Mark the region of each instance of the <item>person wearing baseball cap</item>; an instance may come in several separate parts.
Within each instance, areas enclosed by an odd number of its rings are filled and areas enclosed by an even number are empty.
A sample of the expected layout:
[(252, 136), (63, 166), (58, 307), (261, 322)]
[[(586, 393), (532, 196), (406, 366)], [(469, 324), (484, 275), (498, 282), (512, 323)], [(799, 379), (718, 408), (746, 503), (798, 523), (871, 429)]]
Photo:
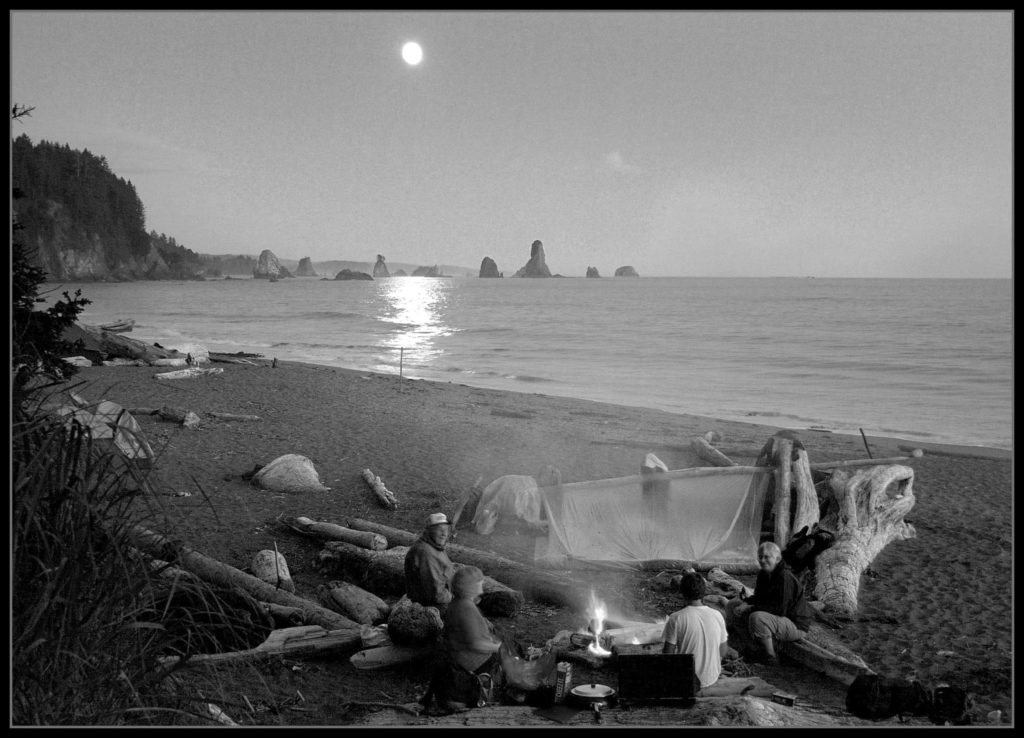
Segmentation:
[(406, 593), (409, 599), (424, 606), (434, 606), (443, 615), (452, 599), (451, 582), (455, 569), (445, 550), (450, 536), (450, 523), (445, 513), (431, 513), (427, 518), (424, 531), (408, 550), (404, 562)]

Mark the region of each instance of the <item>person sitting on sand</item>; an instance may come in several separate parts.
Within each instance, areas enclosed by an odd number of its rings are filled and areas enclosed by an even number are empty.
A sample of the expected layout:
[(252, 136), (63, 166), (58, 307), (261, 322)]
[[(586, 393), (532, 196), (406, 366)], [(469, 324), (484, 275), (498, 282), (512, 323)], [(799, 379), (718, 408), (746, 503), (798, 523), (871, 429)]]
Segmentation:
[(478, 567), (466, 565), (459, 568), (454, 574), (451, 585), (453, 598), (444, 615), (443, 648), (454, 661), (468, 671), (475, 673), (487, 673), (498, 663), (498, 651), (501, 645), (500, 639), (496, 637), (494, 627), (480, 612), (477, 603), (483, 593), (484, 575)]
[(444, 513), (433, 513), (428, 518), (422, 535), (410, 547), (404, 559), (406, 593), (410, 600), (424, 606), (436, 607), (442, 616), (452, 599), (451, 582), (455, 568), (445, 551), (450, 534), (449, 521)]
[(778, 665), (779, 661), (774, 642), (794, 642), (802, 640), (814, 618), (813, 613), (804, 596), (803, 585), (782, 560), (781, 549), (774, 543), (769, 541), (761, 544), (757, 551), (760, 570), (757, 576), (753, 595), (746, 599), (743, 595), (728, 602), (726, 608), (726, 621), (732, 627), (742, 627), (744, 622), (751, 638), (763, 648), (763, 657), (770, 663)]
[(685, 601), (683, 608), (671, 614), (664, 627), (662, 654), (692, 654), (694, 658), (694, 670), (702, 689), (708, 687), (717, 682), (721, 673), (721, 663), (731, 650), (727, 644), (728, 636), (725, 619), (719, 611), (704, 604), (702, 600), (707, 590), (704, 578), (693, 570), (682, 575), (678, 587)]

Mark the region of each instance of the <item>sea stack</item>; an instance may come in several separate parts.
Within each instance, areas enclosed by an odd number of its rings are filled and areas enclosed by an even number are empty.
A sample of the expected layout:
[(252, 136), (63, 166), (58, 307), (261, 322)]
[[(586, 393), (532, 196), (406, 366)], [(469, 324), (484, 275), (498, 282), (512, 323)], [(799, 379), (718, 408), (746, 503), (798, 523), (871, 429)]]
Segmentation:
[(541, 240), (535, 240), (532, 244), (530, 258), (526, 264), (514, 274), (514, 277), (527, 277), (531, 278), (540, 277), (552, 277), (551, 273), (546, 263), (545, 254)]

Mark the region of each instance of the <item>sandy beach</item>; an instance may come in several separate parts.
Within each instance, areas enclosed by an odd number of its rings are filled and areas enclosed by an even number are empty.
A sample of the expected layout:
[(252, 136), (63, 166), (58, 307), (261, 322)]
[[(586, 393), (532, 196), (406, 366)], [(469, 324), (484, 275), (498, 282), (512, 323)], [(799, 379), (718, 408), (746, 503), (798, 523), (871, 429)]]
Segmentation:
[[(321, 366), (255, 360), (253, 364), (215, 363), (224, 373), (183, 380), (155, 380), (158, 367), (92, 367), (81, 369), (73, 383), (87, 401), (111, 400), (133, 411), (158, 456), (151, 478), (158, 498), (175, 520), (173, 535), (194, 549), (244, 570), (256, 551), (276, 547), (286, 556), (298, 590), (313, 599), (323, 578), (316, 569), (316, 543), (284, 532), (273, 523), (281, 515), (339, 522), (357, 517), (416, 532), (428, 513), (453, 510), (460, 495), (481, 478), (484, 484), (504, 474), (534, 474), (546, 463), (559, 468), (564, 483), (636, 474), (646, 453), (654, 453), (671, 469), (702, 465), (689, 448), (691, 438), (714, 430), (722, 437), (715, 447), (738, 463), (751, 463), (776, 428), (536, 394), (513, 393)], [(900, 446), (924, 449), (923, 457), (901, 462), (913, 468), (916, 505), (908, 516), (918, 537), (888, 544), (862, 579), (859, 619), (846, 625), (839, 637), (879, 673), (961, 685), (976, 695), (973, 715), (1001, 709), (1003, 724), (1012, 724), (1012, 452), (963, 446), (930, 446), (898, 439), (867, 436), (872, 458), (908, 455)], [(348, 700), (383, 701), (345, 660), (287, 674), (275, 689), (299, 688), (314, 711), (292, 713), (287, 724), (346, 724), (345, 714), (336, 705)], [(309, 457), (329, 492), (280, 495), (251, 487), (241, 475), (286, 453)], [(864, 438), (810, 430), (798, 432), (813, 462), (868, 458)], [(843, 689), (822, 688), (819, 677), (788, 667), (773, 679), (797, 694), (811, 695), (828, 709), (841, 714)], [(533, 540), (525, 536), (481, 536), (468, 529), (458, 533), (458, 543), (532, 562)], [(532, 606), (509, 627), (535, 638), (554, 636), (557, 625), (570, 626), (578, 615)], [(410, 702), (422, 694), (424, 674), (391, 672), (372, 688), (387, 693), (390, 702)], [(398, 510), (383, 509), (359, 474), (368, 467), (398, 497)], [(194, 431), (145, 412), (163, 407), (192, 411), (202, 419)], [(259, 416), (253, 421), (216, 419), (210, 412)]]

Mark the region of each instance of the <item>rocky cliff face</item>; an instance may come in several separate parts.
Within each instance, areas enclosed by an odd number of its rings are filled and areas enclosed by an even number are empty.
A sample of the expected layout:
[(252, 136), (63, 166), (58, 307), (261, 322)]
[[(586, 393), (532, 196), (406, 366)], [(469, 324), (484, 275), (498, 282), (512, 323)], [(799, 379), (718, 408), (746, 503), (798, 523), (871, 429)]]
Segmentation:
[(261, 252), (254, 269), (253, 276), (254, 279), (267, 279), (285, 277), (291, 276), (290, 272), (280, 264), (278, 258), (268, 248)]
[(385, 256), (378, 254), (376, 262), (373, 267), (372, 272), (372, 276), (374, 279), (390, 277), (389, 270), (385, 263)]
[(520, 269), (514, 275), (514, 277), (552, 277), (551, 273), (546, 263), (545, 254), (541, 240), (535, 240), (531, 247), (531, 253), (529, 261)]
[(48, 281), (129, 281), (141, 279), (170, 279), (183, 277), (171, 270), (152, 242), (142, 256), (123, 256), (124, 248), (115, 255), (112, 248), (98, 235), (76, 225), (63, 205), (50, 201), (47, 212), (51, 231), (45, 239), (41, 237), (26, 245), (35, 250), (37, 265), (47, 272)]
[(481, 263), (479, 274), (479, 278), (501, 278), (503, 275), (499, 272), (495, 261), (489, 257), (484, 257)]
[(313, 267), (310, 257), (302, 257), (296, 269), (295, 276), (318, 276)]
[(600, 278), (599, 272), (597, 268), (588, 266), (586, 272), (586, 278)]
[(614, 276), (617, 277), (639, 277), (639, 276), (635, 269), (631, 266), (621, 266), (615, 270)]

